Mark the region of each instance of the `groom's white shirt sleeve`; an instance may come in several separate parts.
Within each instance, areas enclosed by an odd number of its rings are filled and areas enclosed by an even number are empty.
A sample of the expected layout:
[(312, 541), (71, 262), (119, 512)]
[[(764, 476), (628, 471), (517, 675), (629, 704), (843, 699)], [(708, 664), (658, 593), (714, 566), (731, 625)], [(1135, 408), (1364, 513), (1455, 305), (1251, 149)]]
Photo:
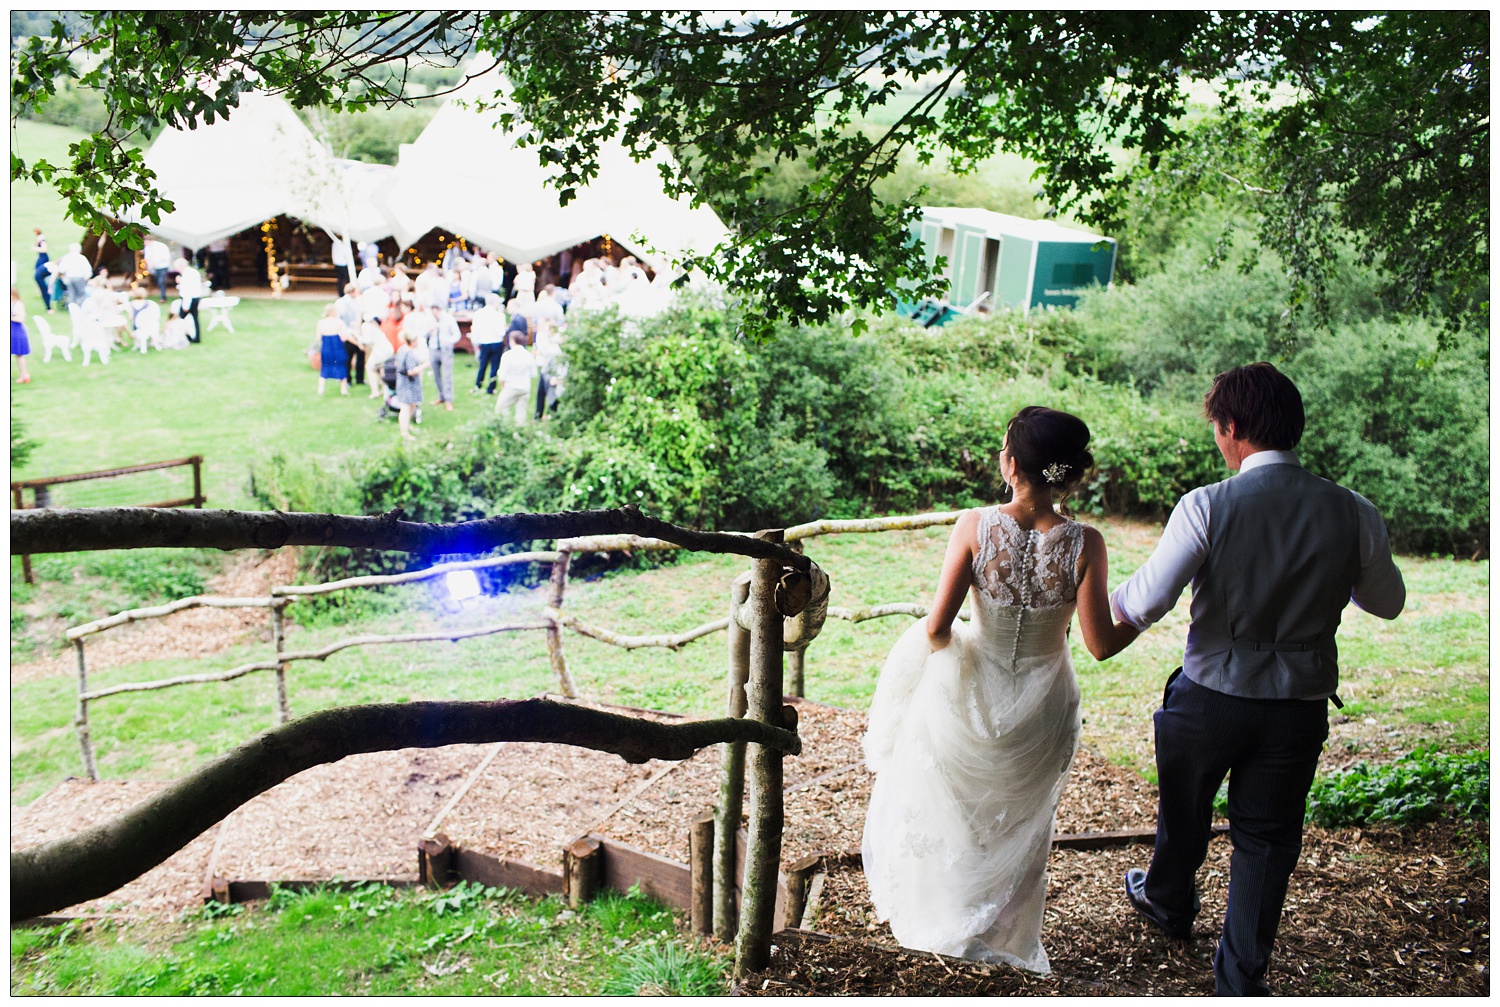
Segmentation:
[[(1200, 487), (1184, 496), (1172, 512), (1158, 546), (1146, 563), (1110, 596), (1111, 608), (1116, 619), (1144, 630), (1170, 612), (1207, 557), (1210, 513), (1207, 493)], [(1375, 506), (1358, 493), (1353, 493), (1358, 510), (1361, 568), (1351, 591), (1351, 601), (1361, 609), (1384, 619), (1394, 619), (1404, 607), (1405, 591), (1403, 579), (1391, 556), (1386, 528)], [(1241, 473), (1268, 464), (1300, 464), (1294, 451), (1261, 451), (1242, 460)]]

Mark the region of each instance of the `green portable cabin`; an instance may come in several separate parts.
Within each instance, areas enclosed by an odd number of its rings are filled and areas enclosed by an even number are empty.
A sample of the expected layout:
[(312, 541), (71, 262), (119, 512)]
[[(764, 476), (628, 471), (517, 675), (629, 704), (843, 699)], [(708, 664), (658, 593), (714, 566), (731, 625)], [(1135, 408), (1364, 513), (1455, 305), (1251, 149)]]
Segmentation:
[(1116, 249), (1115, 240), (1051, 222), (1017, 217), (978, 208), (923, 207), (923, 219), (913, 227), (914, 235), (922, 242), (929, 266), (940, 256), (948, 260), (944, 273), (948, 281), (947, 303), (960, 312), (976, 309), (985, 310), (1000, 305), (1028, 310), (1038, 305), (1073, 306), (1081, 289), (1096, 283), (1107, 287), (1112, 279)]

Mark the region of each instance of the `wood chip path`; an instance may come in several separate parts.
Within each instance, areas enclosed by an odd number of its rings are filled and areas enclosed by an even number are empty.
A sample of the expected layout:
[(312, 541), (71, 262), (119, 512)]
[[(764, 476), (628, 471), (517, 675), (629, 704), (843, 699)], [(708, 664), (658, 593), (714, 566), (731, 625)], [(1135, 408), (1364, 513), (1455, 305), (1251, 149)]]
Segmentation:
[[(174, 913), (198, 903), (211, 856), (217, 850), (214, 874), (236, 880), (290, 880), (341, 878), (416, 879), (416, 843), (465, 786), (461, 797), (436, 826), (463, 847), (558, 869), (563, 845), (588, 830), (685, 863), (691, 820), (711, 809), (718, 787), (718, 750), (710, 748), (679, 764), (654, 761), (634, 767), (611, 755), (559, 745), (509, 744), (405, 750), (356, 756), (303, 772), (245, 805), (156, 869), (121, 890), (71, 912)], [(784, 860), (858, 848), (872, 778), (860, 762), (864, 714), (802, 701), (798, 709), (805, 754), (787, 761)], [(1144, 780), (1082, 749), (1059, 814), (1059, 831), (1070, 832), (1149, 826), (1154, 819), (1154, 792)], [(114, 816), (161, 787), (160, 782), (68, 780), (30, 805), (12, 809), (12, 849), (54, 839)], [(483, 772), (469, 778), (491, 754)]]

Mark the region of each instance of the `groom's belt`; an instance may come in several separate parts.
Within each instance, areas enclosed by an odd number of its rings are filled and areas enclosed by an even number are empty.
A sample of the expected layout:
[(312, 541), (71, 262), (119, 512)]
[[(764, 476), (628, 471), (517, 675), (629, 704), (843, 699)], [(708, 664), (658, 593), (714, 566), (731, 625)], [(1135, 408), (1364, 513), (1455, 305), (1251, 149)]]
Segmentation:
[[(1272, 641), (1232, 638), (1212, 633), (1195, 632), (1190, 628), (1186, 663), (1194, 663), (1195, 654), (1201, 671), (1189, 676), (1200, 683), (1236, 695), (1255, 696), (1255, 691), (1240, 693), (1228, 680), (1220, 677), (1228, 670), (1228, 665), (1239, 663), (1229, 657), (1230, 653), (1286, 654), (1296, 666), (1312, 660), (1320, 665), (1329, 658), (1311, 656), (1337, 654), (1334, 636), (1310, 642)], [(1332, 688), (1337, 682), (1336, 674), (1328, 678), (1327, 685), (1321, 688), (1314, 684), (1316, 677), (1307, 683), (1307, 687), (1293, 692), (1326, 696), (1340, 709), (1344, 705)], [(1225, 664), (1222, 672), (1218, 667), (1221, 658)], [(1290, 657), (1297, 654), (1309, 656), (1301, 658)]]
[(1201, 653), (1229, 650), (1260, 652), (1306, 653), (1313, 652), (1336, 652), (1335, 637), (1331, 635), (1310, 642), (1266, 641), (1231, 637), (1190, 627), (1189, 634), (1192, 647)]
[(1235, 649), (1258, 651), (1291, 652), (1305, 652), (1319, 649), (1319, 644), (1245, 641), (1241, 640), (1230, 640), (1228, 645)]

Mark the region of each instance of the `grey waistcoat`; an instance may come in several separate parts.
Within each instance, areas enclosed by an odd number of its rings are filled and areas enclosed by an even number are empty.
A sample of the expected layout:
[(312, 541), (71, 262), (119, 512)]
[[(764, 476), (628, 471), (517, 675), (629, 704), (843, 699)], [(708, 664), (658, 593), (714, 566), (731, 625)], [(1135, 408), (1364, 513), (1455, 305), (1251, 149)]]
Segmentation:
[(1232, 695), (1260, 699), (1317, 699), (1331, 696), (1338, 686), (1336, 631), (1359, 570), (1358, 511), (1352, 493), (1291, 463), (1261, 466), (1209, 487), (1208, 557), (1194, 579), (1190, 626), (1184, 660), (1184, 675), (1201, 686)]

